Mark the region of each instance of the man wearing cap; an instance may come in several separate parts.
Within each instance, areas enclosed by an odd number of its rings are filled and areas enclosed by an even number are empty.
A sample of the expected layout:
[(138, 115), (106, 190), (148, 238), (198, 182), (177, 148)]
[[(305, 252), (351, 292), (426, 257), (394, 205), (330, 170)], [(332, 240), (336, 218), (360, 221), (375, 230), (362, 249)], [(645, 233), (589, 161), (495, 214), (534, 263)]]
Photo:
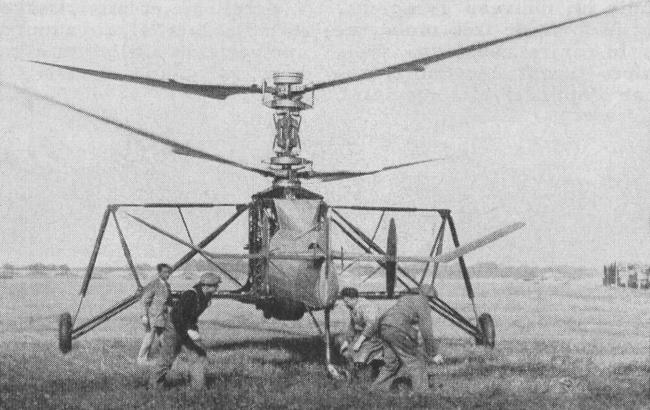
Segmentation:
[(383, 346), (381, 340), (376, 336), (377, 326), (377, 322), (379, 318), (377, 308), (367, 300), (359, 297), (359, 291), (355, 288), (347, 287), (341, 290), (341, 295), (344, 303), (350, 312), (350, 317), (347, 328), (343, 336), (340, 348), (342, 355), (352, 364), (354, 375), (366, 365), (370, 364), (373, 361), (382, 359)]
[(379, 320), (379, 335), (385, 346), (384, 351), (384, 364), (377, 378), (372, 385), (373, 390), (388, 391), (395, 380), (399, 377), (405, 376), (411, 378), (413, 390), (418, 393), (428, 393), (429, 385), (425, 361), (418, 348), (418, 329), (422, 336), (426, 352), (436, 364), (442, 364), (443, 359), (437, 352), (437, 344), (433, 337), (431, 313), (428, 303), (428, 295), (421, 291), (415, 294), (408, 294), (401, 297), (396, 304), (383, 314)]
[(137, 362), (140, 366), (149, 363), (148, 358), (151, 348), (156, 336), (160, 337), (165, 327), (165, 321), (171, 305), (171, 289), (168, 280), (172, 272), (172, 268), (166, 264), (162, 263), (157, 265), (158, 277), (145, 286), (140, 300), (144, 311), (141, 320), (146, 332), (144, 337), (138, 355)]
[(182, 293), (178, 301), (174, 304), (171, 312), (166, 321), (162, 337), (160, 354), (153, 369), (149, 383), (150, 387), (155, 389), (163, 387), (167, 384), (166, 376), (177, 356), (183, 347), (194, 357), (190, 359), (190, 376), (192, 387), (196, 389), (201, 389), (205, 387), (205, 368), (207, 364), (207, 354), (205, 349), (202, 345), (197, 322), (199, 317), (210, 304), (212, 297), (217, 291), (222, 278), (210, 271), (202, 275), (198, 283), (192, 288)]

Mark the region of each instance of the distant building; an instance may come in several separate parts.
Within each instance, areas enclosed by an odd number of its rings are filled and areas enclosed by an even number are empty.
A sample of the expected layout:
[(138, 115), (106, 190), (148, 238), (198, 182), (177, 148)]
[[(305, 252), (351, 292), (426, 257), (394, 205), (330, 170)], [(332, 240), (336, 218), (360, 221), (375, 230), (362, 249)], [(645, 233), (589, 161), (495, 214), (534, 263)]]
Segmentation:
[(616, 263), (613, 263), (609, 265), (604, 265), (604, 269), (603, 284), (605, 286), (609, 286), (617, 284), (617, 268)]
[(650, 289), (650, 266), (646, 265), (617, 263), (616, 262), (608, 265), (604, 265), (603, 270), (603, 286), (609, 286), (626, 287), (636, 289)]

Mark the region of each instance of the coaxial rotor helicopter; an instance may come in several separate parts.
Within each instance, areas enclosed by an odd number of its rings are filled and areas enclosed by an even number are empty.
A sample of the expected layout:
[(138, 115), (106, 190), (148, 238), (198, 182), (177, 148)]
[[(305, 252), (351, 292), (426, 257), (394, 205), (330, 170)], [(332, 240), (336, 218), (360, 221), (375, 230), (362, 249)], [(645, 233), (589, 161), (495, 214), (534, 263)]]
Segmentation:
[[(298, 72), (275, 73), (271, 81), (265, 81), (260, 85), (205, 85), (143, 77), (38, 61), (33, 63), (101, 78), (159, 88), (220, 100), (239, 94), (261, 94), (263, 105), (274, 110), (275, 134), (273, 144), (275, 156), (270, 158), (267, 168), (247, 165), (179, 143), (175, 141), (23, 88), (4, 83), (0, 84), (170, 147), (173, 153), (232, 166), (273, 179), (271, 187), (252, 196), (251, 202), (243, 204), (191, 204), (171, 203), (111, 204), (106, 208), (81, 288), (79, 304), (75, 314), (63, 313), (59, 321), (59, 347), (64, 354), (72, 350), (72, 342), (136, 303), (143, 287), (119, 222), (118, 211), (139, 208), (177, 208), (190, 238), (183, 239), (135, 215), (126, 213), (140, 224), (186, 247), (188, 251), (171, 267), (176, 271), (198, 254), (239, 286), (238, 290), (217, 293), (216, 298), (228, 298), (255, 305), (268, 318), (283, 320), (300, 320), (307, 312), (321, 331), (313, 312), (324, 310), (325, 352), (328, 372), (336, 377), (336, 369), (330, 365), (330, 314), (338, 293), (338, 283), (333, 261), (372, 262), (385, 272), (385, 290), (361, 293), (364, 298), (393, 299), (407, 292), (433, 289), (439, 264), (458, 260), (468, 295), (474, 311), (474, 321), (466, 318), (432, 292), (428, 292), (431, 309), (474, 338), (477, 344), (495, 347), (495, 324), (489, 314), (478, 314), (474, 301), (474, 294), (464, 255), (524, 227), (524, 223), (514, 223), (461, 246), (450, 210), (431, 208), (337, 205), (326, 204), (321, 195), (301, 187), (302, 180), (329, 182), (358, 177), (434, 161), (430, 159), (388, 166), (370, 171), (316, 171), (312, 162), (300, 155), (302, 144), (300, 137), (301, 112), (313, 107), (313, 93), (328, 88), (377, 77), (409, 72), (423, 72), (429, 64), (618, 11), (630, 6), (622, 6), (536, 29), (440, 53), (356, 75), (324, 82), (303, 84), (303, 74)], [(137, 287), (135, 292), (105, 311), (78, 325), (76, 321), (93, 274), (106, 228), (111, 218), (114, 220), (125, 257)], [(393, 218), (388, 224), (386, 248), (381, 246), (374, 240), (386, 213), (423, 212), (437, 214), (441, 220), (428, 256), (402, 256), (397, 254), (397, 228)], [(193, 242), (183, 215), (184, 208), (233, 207), (234, 214), (198, 243)], [(248, 215), (248, 241), (246, 253), (217, 253), (205, 249), (246, 211)], [(342, 214), (347, 210), (381, 212), (374, 235), (368, 235)], [(247, 280), (243, 284), (221, 266), (221, 260), (248, 260)], [(332, 242), (332, 229), (337, 229), (364, 252), (360, 253), (338, 251)], [(403, 267), (405, 263), (424, 264), (424, 272), (418, 278)], [(443, 253), (443, 241), (448, 226), (455, 249)], [(431, 270), (431, 283), (425, 284), (425, 278)], [(405, 289), (396, 292), (397, 282)]]

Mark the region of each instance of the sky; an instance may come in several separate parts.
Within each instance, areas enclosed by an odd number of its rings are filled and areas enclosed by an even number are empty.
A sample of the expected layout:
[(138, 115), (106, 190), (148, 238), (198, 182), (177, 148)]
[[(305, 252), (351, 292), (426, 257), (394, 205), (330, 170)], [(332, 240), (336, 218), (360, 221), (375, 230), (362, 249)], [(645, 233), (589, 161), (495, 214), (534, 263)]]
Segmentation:
[[(318, 170), (370, 169), (428, 158), (445, 157), (443, 161), (335, 183), (305, 185), (325, 196), (327, 203), (450, 208), (462, 243), (519, 220), (527, 227), (467, 257), (469, 263), (491, 261), (513, 265), (601, 265), (615, 260), (650, 262), (650, 154), (650, 5), (640, 6), (429, 65), (425, 72), (398, 74), (317, 91), (314, 110), (304, 112), (301, 133), (304, 154)], [(319, 82), (344, 77), (578, 17), (624, 3), (611, 1), (450, 1), (426, 2), (402, 0), (378, 2), (197, 1), (193, 2), (0, 1), (0, 81), (15, 84), (215, 154), (257, 166), (270, 157), (273, 137), (272, 111), (260, 105), (260, 95), (240, 95), (220, 101), (86, 76), (28, 63), (35, 60), (157, 78), (208, 84), (257, 84), (277, 71), (303, 71), (306, 82)], [(165, 202), (248, 202), (250, 195), (269, 186), (270, 180), (222, 165), (175, 155), (166, 147), (5, 88), (0, 90), (0, 263), (23, 264), (41, 262), (83, 266), (88, 260), (107, 203)], [(157, 238), (120, 214), (137, 263), (172, 258), (168, 240)], [(425, 250), (434, 228), (420, 229), (420, 219), (398, 225), (401, 251), (412, 254)], [(210, 231), (229, 215), (225, 212), (187, 214), (194, 235)], [(124, 262), (114, 232), (110, 230), (101, 263)], [(145, 214), (138, 214), (182, 234), (178, 214)], [(237, 235), (220, 238), (223, 249), (244, 243), (245, 220)], [(375, 223), (362, 218), (365, 228)]]

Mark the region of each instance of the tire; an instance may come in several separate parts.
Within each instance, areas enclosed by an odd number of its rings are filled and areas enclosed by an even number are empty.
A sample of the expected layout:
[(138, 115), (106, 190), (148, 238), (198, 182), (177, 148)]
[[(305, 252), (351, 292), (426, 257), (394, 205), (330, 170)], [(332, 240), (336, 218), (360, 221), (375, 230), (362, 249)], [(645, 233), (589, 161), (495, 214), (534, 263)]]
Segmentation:
[(66, 312), (61, 314), (59, 318), (59, 340), (59, 347), (62, 353), (67, 354), (72, 348), (72, 319), (70, 313)]
[(480, 330), (483, 338), (477, 339), (477, 345), (480, 345), (491, 348), (494, 348), (495, 344), (495, 329), (494, 322), (491, 316), (487, 313), (484, 313), (479, 316), (478, 323), (479, 330)]

